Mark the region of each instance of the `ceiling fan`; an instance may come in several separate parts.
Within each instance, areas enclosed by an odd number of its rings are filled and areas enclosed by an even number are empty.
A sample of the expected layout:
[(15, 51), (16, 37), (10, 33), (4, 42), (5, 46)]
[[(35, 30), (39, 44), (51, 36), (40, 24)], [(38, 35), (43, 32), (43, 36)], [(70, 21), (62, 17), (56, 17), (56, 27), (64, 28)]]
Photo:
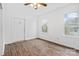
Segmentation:
[(45, 3), (27, 3), (23, 4), (26, 6), (29, 5), (33, 7), (35, 9), (37, 9), (43, 7), (47, 7), (47, 4)]

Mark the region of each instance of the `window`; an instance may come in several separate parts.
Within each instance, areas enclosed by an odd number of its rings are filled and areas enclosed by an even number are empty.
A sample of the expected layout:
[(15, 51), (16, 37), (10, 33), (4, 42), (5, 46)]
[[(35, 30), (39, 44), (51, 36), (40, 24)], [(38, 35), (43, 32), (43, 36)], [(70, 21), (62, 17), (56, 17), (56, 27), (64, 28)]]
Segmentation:
[(76, 11), (74, 12), (65, 13), (64, 19), (65, 25), (65, 35), (69, 35), (78, 36), (79, 34), (79, 12)]

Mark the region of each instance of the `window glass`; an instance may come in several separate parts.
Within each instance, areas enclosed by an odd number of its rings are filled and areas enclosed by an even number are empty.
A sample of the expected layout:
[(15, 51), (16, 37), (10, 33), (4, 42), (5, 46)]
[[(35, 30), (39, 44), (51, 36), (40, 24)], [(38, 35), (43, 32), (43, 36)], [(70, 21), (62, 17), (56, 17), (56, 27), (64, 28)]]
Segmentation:
[(79, 13), (77, 12), (68, 12), (70, 13), (65, 13), (64, 17), (65, 27), (65, 35), (71, 35), (78, 36), (79, 34)]

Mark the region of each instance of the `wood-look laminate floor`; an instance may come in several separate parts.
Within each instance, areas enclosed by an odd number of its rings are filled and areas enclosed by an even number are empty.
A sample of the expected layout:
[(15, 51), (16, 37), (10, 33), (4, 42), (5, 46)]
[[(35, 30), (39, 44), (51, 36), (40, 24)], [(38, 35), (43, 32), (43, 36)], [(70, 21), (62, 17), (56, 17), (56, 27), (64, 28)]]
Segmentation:
[(5, 45), (4, 57), (5, 56), (78, 56), (79, 54), (79, 52), (75, 51), (75, 50), (64, 47), (56, 44), (52, 43), (39, 39), (34, 39), (32, 40), (24, 41), (12, 43), (12, 44)]

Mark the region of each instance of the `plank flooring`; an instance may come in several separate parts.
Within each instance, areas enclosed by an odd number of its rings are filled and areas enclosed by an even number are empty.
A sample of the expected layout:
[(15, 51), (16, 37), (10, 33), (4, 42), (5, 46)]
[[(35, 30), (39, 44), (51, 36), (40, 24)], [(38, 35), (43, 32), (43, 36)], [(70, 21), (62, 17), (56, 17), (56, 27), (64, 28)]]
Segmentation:
[(26, 40), (22, 41), (13, 43), (5, 45), (4, 57), (5, 56), (79, 56), (79, 52), (72, 49), (67, 48), (56, 44), (52, 43), (39, 39), (35, 39), (31, 40), (28, 40), (24, 41)]

